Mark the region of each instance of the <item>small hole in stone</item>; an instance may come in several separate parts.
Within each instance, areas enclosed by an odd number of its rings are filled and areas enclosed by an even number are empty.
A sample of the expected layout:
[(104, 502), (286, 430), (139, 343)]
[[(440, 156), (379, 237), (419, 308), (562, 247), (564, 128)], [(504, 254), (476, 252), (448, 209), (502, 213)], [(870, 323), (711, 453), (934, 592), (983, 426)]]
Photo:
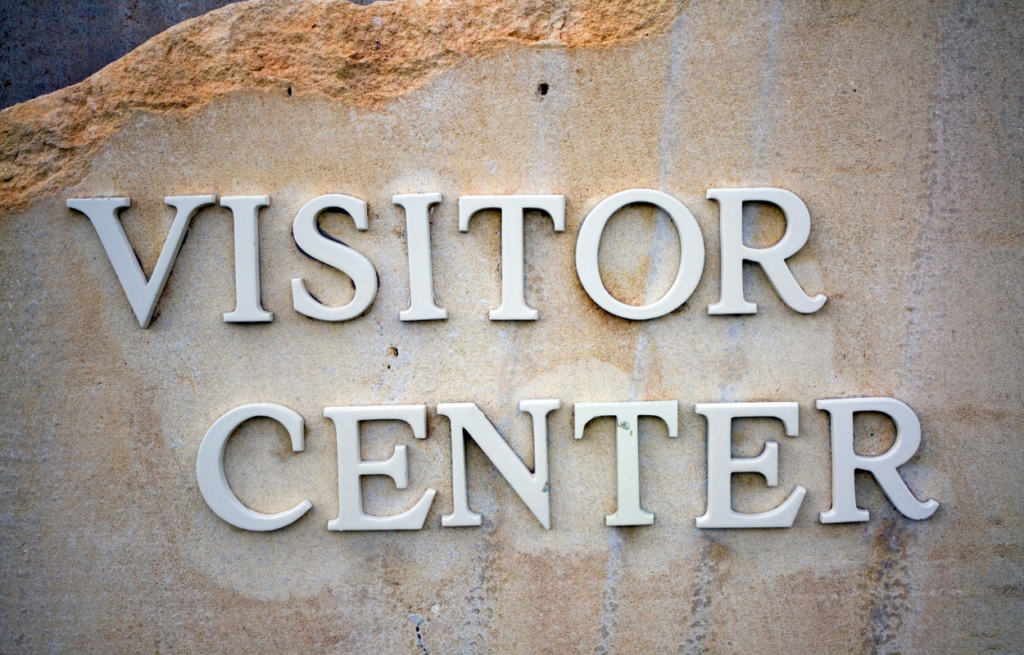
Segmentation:
[(397, 357), (399, 354), (399, 350), (395, 347), (390, 347), (389, 350), (389, 354), (393, 357)]
[(548, 95), (549, 87), (548, 83), (540, 83), (537, 88), (537, 94), (542, 97)]
[(287, 89), (287, 96), (290, 97), (292, 96), (292, 87), (289, 86)]

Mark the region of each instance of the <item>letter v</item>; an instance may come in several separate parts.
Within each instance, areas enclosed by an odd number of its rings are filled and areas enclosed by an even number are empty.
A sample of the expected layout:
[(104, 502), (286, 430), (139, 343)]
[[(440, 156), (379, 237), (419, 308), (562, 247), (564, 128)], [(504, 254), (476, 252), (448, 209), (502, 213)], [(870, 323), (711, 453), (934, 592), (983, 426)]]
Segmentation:
[(141, 327), (146, 328), (152, 319), (157, 302), (164, 288), (191, 221), (199, 209), (217, 202), (214, 195), (196, 196), (171, 196), (165, 198), (165, 203), (178, 209), (175, 218), (152, 275), (148, 281), (117, 215), (118, 210), (130, 206), (130, 198), (90, 198), (68, 199), (67, 206), (83, 213), (90, 219), (97, 233)]

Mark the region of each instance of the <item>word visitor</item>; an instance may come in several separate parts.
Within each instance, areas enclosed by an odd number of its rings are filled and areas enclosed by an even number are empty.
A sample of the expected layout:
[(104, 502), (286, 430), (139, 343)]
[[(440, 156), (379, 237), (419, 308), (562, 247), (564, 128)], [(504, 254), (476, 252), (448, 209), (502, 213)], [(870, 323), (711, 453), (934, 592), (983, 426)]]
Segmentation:
[[(576, 248), (576, 268), (583, 288), (595, 303), (613, 315), (632, 320), (646, 320), (664, 316), (683, 305), (695, 289), (703, 273), (705, 251), (701, 231), (689, 209), (671, 195), (656, 190), (632, 189), (608, 197), (591, 210), (580, 228)], [(709, 189), (706, 196), (720, 203), (721, 255), (721, 301), (708, 307), (709, 314), (756, 314), (756, 305), (743, 299), (742, 264), (744, 260), (759, 263), (786, 305), (801, 313), (814, 313), (826, 303), (825, 295), (806, 296), (785, 262), (805, 245), (810, 232), (810, 215), (804, 203), (792, 192), (775, 188)], [(603, 230), (613, 214), (624, 206), (641, 203), (653, 205), (665, 211), (677, 229), (681, 244), (678, 272), (668, 292), (660, 299), (643, 307), (626, 304), (612, 297), (601, 280), (598, 264), (598, 250)], [(93, 224), (141, 326), (148, 327), (191, 220), (201, 208), (217, 203), (216, 196), (169, 196), (164, 201), (178, 210), (151, 278), (147, 280), (116, 214), (130, 205), (130, 198), (68, 199), (67, 206), (85, 214)], [(317, 220), (323, 211), (342, 210), (351, 216), (358, 230), (368, 230), (367, 203), (350, 195), (332, 194), (316, 197), (301, 208), (293, 222), (293, 236), (297, 246), (310, 257), (349, 275), (356, 289), (353, 299), (342, 307), (326, 307), (309, 294), (301, 277), (291, 281), (294, 310), (306, 316), (323, 321), (343, 321), (357, 318), (370, 310), (378, 289), (378, 278), (373, 264), (359, 252), (320, 233)], [(467, 233), (473, 214), (490, 209), (501, 211), (501, 305), (490, 313), (490, 320), (537, 321), (540, 312), (526, 305), (524, 291), (524, 211), (531, 209), (543, 211), (552, 218), (555, 232), (565, 230), (565, 198), (558, 195), (526, 196), (464, 196), (459, 199), (459, 229)], [(220, 204), (233, 212), (237, 309), (223, 316), (226, 323), (271, 322), (274, 316), (261, 306), (258, 210), (269, 205), (268, 196), (221, 197)], [(439, 192), (394, 196), (393, 202), (406, 210), (411, 307), (399, 313), (402, 321), (446, 320), (449, 314), (434, 303), (431, 260), (429, 208), (442, 201)], [(748, 248), (742, 241), (742, 203), (763, 202), (779, 206), (786, 218), (786, 230), (780, 241), (769, 248)]]

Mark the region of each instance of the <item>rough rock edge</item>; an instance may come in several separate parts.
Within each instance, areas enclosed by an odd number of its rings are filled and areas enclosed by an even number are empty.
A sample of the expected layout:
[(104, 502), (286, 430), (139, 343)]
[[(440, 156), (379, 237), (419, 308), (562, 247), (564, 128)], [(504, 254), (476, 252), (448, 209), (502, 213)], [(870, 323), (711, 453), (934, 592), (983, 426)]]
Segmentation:
[(21, 211), (33, 200), (76, 184), (87, 175), (91, 161), (106, 141), (140, 111), (188, 118), (213, 100), (234, 91), (254, 89), (301, 95), (321, 94), (353, 106), (372, 109), (421, 86), (465, 57), (483, 55), (509, 45), (574, 48), (619, 45), (666, 31), (688, 0), (405, 0), (361, 6), (342, 0), (254, 0), (225, 7), (172, 27), (79, 84), (0, 111), (0, 213)]

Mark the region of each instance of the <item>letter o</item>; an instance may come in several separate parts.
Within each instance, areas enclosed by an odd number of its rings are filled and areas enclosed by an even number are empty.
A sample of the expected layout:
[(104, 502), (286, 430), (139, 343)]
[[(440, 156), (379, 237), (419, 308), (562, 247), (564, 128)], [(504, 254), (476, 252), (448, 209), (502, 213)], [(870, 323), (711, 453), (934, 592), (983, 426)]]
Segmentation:
[[(579, 278), (586, 292), (595, 303), (613, 315), (632, 320), (647, 320), (663, 316), (673, 311), (686, 302), (698, 284), (703, 271), (705, 253), (702, 235), (696, 220), (684, 204), (666, 193), (649, 189), (631, 189), (610, 196), (598, 204), (588, 215), (581, 226), (576, 247), (576, 266)], [(677, 275), (668, 292), (656, 302), (641, 306), (628, 305), (614, 298), (605, 287), (601, 278), (598, 263), (598, 253), (601, 237), (608, 221), (615, 212), (627, 205), (635, 203), (652, 204), (666, 212), (673, 221), (680, 238), (680, 259)]]

